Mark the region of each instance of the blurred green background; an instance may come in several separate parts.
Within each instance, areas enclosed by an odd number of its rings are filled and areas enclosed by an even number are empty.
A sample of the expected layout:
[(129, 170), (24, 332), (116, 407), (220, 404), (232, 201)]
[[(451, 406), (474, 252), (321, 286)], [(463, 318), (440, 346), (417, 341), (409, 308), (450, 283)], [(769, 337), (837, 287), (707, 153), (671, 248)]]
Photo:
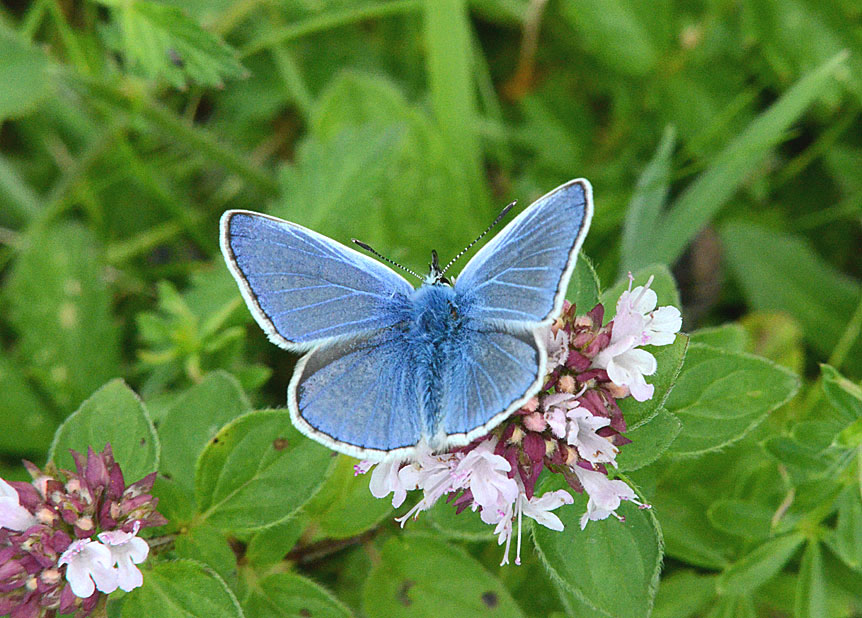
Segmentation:
[[(18, 457), (43, 458), (57, 424), (104, 382), (120, 375), (144, 398), (157, 424), (187, 388), (215, 368), (233, 373), (256, 405), (281, 406), (294, 359), (267, 343), (249, 316), (218, 252), (218, 217), (228, 208), (259, 210), (303, 224), (342, 241), (355, 237), (422, 273), (434, 247), (445, 261), (476, 236), (508, 201), (519, 199), (518, 209), (569, 178), (586, 177), (593, 184), (596, 211), (584, 249), (606, 288), (626, 273), (655, 263), (671, 267), (679, 285), (686, 331), (738, 320), (746, 348), (799, 372), (814, 386), (820, 362), (828, 362), (854, 381), (862, 377), (862, 232), (862, 6), (857, 0), (471, 0), (395, 0), (380, 2), (334, 0), (100, 1), (40, 0), (0, 3), (0, 450), (6, 458), (1, 477), (19, 476)], [(820, 390), (809, 389), (774, 424), (815, 413)]]

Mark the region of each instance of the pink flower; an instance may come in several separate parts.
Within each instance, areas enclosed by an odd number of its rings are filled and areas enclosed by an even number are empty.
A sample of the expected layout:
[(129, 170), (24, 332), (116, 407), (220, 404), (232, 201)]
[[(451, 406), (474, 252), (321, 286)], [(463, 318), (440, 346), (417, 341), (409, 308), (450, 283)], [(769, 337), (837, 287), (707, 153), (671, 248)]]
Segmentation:
[(534, 497), (528, 500), (524, 492), (520, 491), (514, 503), (509, 505), (504, 515), (498, 523), (494, 532), (498, 537), (498, 546), (505, 543), (504, 556), (500, 566), (507, 564), (513, 531), (513, 521), (517, 520), (518, 525), (515, 563), (519, 566), (521, 562), (520, 555), (522, 532), (522, 515), (530, 517), (540, 524), (556, 531), (564, 531), (564, 526), (561, 520), (551, 511), (565, 504), (570, 504), (574, 501), (570, 493), (564, 490), (559, 490)]
[(497, 440), (491, 439), (483, 442), (469, 452), (459, 464), (455, 472), (456, 477), (463, 479), (460, 484), (461, 487), (469, 488), (473, 495), (474, 508), (481, 507), (481, 519), (488, 524), (497, 523), (506, 512), (508, 506), (515, 501), (519, 491), (517, 482), (506, 474), (512, 469), (510, 463), (503, 457), (494, 453)]
[(571, 410), (566, 414), (569, 421), (566, 437), (568, 443), (577, 448), (578, 452), (582, 458), (592, 463), (610, 463), (616, 466), (615, 457), (619, 450), (610, 440), (597, 434), (597, 430), (610, 425), (610, 418), (593, 415), (587, 408), (579, 407)]
[(574, 466), (573, 470), (589, 496), (587, 510), (581, 518), (580, 525), (582, 531), (589, 520), (598, 521), (612, 515), (621, 521), (625, 520), (615, 512), (622, 500), (628, 500), (643, 508), (650, 508), (637, 500), (637, 496), (631, 488), (622, 480), (612, 480), (600, 472), (591, 470), (587, 470), (579, 466)]
[(403, 503), (406, 498), (407, 491), (417, 488), (415, 484), (404, 485), (399, 472), (404, 462), (392, 460), (377, 464), (372, 473), (369, 488), (372, 494), (377, 498), (382, 498), (386, 496), (390, 493), (393, 493), (392, 503), (393, 507), (398, 508)]
[(561, 328), (555, 332), (549, 327), (545, 334), (545, 342), (547, 353), (547, 371), (550, 372), (565, 363), (568, 357), (569, 351), (569, 341), (567, 332)]
[(579, 404), (575, 395), (568, 393), (555, 393), (545, 397), (543, 403), (545, 410), (545, 418), (551, 429), (553, 435), (558, 438), (563, 438), (566, 436), (567, 428), (566, 416), (569, 411), (577, 408)]
[(36, 524), (38, 519), (28, 510), (24, 507), (20, 505), (20, 500), (18, 492), (4, 480), (0, 478), (0, 528), (15, 531), (23, 531)]

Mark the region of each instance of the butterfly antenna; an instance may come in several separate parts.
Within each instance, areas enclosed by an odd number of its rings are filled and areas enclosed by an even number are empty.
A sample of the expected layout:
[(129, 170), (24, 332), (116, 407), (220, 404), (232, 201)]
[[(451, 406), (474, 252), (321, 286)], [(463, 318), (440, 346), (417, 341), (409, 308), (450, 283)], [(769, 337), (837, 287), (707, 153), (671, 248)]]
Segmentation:
[(412, 270), (382, 255), (376, 251), (368, 244), (353, 238), (352, 242), (382, 260), (409, 273), (423, 281), (425, 279)]
[(475, 240), (470, 243), (451, 260), (443, 269), (440, 274), (444, 274), (453, 264), (467, 252), (478, 242), (490, 232), (503, 218), (518, 201), (513, 201), (502, 209), (498, 215), (485, 231), (480, 234)]

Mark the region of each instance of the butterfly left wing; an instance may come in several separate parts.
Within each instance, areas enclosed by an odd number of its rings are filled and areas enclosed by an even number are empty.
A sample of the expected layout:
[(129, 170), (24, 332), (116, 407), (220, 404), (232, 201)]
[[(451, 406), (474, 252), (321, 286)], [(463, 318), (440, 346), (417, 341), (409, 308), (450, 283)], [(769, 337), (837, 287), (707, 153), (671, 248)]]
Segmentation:
[(510, 333), (492, 330), (475, 330), (468, 328), (463, 331), (463, 342), (448, 357), (447, 369), (439, 386), (441, 390), (439, 434), (435, 445), (450, 447), (464, 445), (487, 433), (530, 399), (542, 387), (546, 369), (546, 352), (534, 332)]
[(415, 290), (404, 278), (375, 260), (322, 235), (296, 224), (254, 212), (235, 210), (224, 213), (221, 220), (221, 247), (227, 264), (256, 320), (274, 344), (290, 350), (308, 349), (325, 342), (388, 327), (404, 321), (408, 298)]
[(294, 425), (305, 434), (335, 450), (358, 458), (381, 459), (386, 456), (407, 457), (421, 439), (423, 431), (420, 420), (421, 400), (417, 366), (413, 358), (411, 347), (399, 327), (379, 331), (360, 337), (321, 346), (304, 355), (297, 364), (288, 389), (288, 405)]
[(539, 322), (548, 324), (559, 314), (577, 255), (589, 227), (592, 215), (592, 196), (589, 181), (577, 179), (560, 186), (539, 199), (523, 211), (473, 257), (456, 280), (454, 289), (471, 307), (470, 318), (506, 324), (507, 328), (534, 328)]

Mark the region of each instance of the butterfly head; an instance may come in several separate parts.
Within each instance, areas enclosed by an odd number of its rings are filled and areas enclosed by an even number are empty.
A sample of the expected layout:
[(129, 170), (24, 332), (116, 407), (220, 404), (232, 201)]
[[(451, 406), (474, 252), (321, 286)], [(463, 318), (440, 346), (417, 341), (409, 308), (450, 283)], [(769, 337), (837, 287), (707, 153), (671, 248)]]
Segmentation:
[(450, 280), (444, 275), (445, 269), (440, 268), (437, 251), (432, 249), (432, 258), (428, 275), (424, 279), (424, 284), (437, 285), (444, 285), (451, 286), (452, 284)]

